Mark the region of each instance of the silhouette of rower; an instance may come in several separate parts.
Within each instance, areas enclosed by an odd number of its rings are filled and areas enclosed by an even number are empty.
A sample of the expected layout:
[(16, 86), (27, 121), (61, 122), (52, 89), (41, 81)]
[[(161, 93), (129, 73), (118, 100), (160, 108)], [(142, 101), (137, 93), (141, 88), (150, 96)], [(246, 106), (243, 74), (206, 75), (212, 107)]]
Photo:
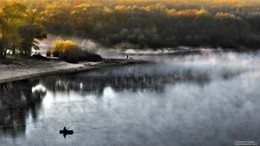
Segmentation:
[(60, 130), (60, 134), (64, 134), (63, 135), (65, 139), (67, 135), (72, 135), (74, 133), (73, 130), (69, 130), (65, 128), (67, 127), (64, 127), (63, 130)]

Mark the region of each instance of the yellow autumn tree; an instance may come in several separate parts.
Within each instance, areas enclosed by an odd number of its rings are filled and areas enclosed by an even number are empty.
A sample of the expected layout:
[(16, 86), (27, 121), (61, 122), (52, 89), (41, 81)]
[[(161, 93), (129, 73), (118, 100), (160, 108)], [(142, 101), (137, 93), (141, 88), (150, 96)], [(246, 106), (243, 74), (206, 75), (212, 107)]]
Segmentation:
[(59, 40), (57, 41), (56, 41), (53, 47), (51, 53), (52, 51), (53, 56), (57, 57), (61, 57), (61, 55), (65, 55), (66, 54), (74, 49), (77, 49), (78, 47), (78, 45), (74, 42), (70, 40)]

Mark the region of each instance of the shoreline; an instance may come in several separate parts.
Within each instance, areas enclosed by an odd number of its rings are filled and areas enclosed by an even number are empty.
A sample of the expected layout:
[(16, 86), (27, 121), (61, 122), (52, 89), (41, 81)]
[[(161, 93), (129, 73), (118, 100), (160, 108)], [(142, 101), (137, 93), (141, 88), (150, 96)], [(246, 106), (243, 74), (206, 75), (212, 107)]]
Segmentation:
[(9, 64), (11, 65), (6, 65), (0, 64), (0, 84), (3, 83), (17, 81), (31, 78), (35, 78), (45, 76), (74, 73), (88, 71), (110, 67), (122, 66), (136, 64), (140, 64), (151, 63), (151, 62), (143, 60), (131, 59), (106, 59), (100, 62), (81, 62), (76, 64), (68, 63), (64, 61), (45, 61), (33, 59), (29, 59), (31, 60), (17, 60), (17, 63)]

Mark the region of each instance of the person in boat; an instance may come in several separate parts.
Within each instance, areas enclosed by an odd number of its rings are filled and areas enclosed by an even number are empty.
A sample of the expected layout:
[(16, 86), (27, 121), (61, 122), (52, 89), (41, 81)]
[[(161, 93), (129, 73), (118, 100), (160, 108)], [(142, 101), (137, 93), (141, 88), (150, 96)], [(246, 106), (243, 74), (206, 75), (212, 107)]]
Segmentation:
[(73, 130), (69, 130), (65, 127), (62, 129), (64, 130), (60, 130), (60, 134), (64, 134), (63, 135), (65, 139), (67, 135), (72, 135), (74, 133)]

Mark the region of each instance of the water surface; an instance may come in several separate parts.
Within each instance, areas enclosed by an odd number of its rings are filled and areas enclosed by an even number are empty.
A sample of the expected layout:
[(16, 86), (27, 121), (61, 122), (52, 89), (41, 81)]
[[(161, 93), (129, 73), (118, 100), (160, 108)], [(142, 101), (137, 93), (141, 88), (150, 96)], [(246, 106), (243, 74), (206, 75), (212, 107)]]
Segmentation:
[[(7, 83), (0, 85), (0, 145), (77, 145), (81, 146), (91, 145), (95, 146), (112, 145), (127, 145), (154, 146), (161, 145), (165, 146), (180, 145), (234, 145), (234, 141), (243, 140), (251, 140), (259, 143), (260, 127), (260, 105), (260, 53), (234, 53), (215, 53), (191, 55), (175, 57), (171, 56), (149, 57), (144, 58), (159, 60), (157, 64), (136, 65), (110, 68), (75, 74), (53, 76)], [(58, 132), (65, 126), (74, 130), (74, 134), (65, 138)]]

